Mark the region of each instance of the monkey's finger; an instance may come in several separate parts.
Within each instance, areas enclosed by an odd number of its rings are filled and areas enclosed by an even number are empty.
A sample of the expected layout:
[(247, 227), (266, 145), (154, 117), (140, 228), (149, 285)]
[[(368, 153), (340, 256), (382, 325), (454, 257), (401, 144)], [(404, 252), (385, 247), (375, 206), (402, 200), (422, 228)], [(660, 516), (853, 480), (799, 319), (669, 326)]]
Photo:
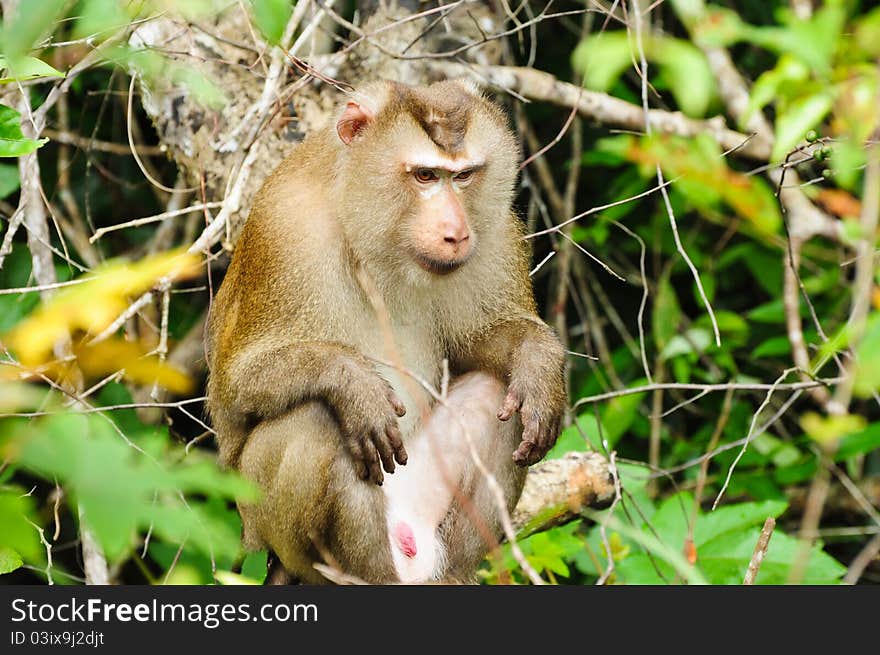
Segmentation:
[(521, 466), (526, 466), (532, 463), (530, 460), (532, 459), (532, 453), (535, 448), (536, 444), (533, 442), (523, 440), (513, 454), (513, 459), (515, 463)]
[(388, 395), (388, 399), (392, 406), (397, 416), (400, 417), (404, 416), (406, 413), (406, 407), (393, 391), (389, 390)]
[(408, 457), (403, 442), (399, 428), (395, 425), (390, 425), (386, 427), (386, 434), (393, 450), (394, 450), (395, 458), (398, 464), (403, 465), (407, 463)]
[(553, 445), (556, 439), (558, 427), (558, 422), (554, 419), (550, 419), (549, 423), (545, 423), (543, 427), (540, 431), (538, 443), (542, 454), (547, 452)]
[(369, 479), (381, 486), (384, 480), (384, 476), (378, 453), (372, 442), (366, 441), (362, 443), (362, 449), (364, 456), (364, 460), (369, 470)]
[(363, 450), (360, 444), (356, 439), (351, 439), (348, 444), (354, 464), (356, 473), (360, 479), (365, 480), (369, 479), (369, 471), (365, 462)]
[(394, 453), (390, 443), (387, 442), (385, 438), (385, 434), (374, 433), (372, 437), (372, 441), (377, 451), (378, 451), (381, 462), (386, 472), (393, 474), (395, 469), (394, 458)]
[(505, 421), (509, 420), (522, 406), (522, 401), (519, 394), (514, 389), (510, 389), (504, 399), (502, 405), (497, 414), (497, 418), (500, 420)]

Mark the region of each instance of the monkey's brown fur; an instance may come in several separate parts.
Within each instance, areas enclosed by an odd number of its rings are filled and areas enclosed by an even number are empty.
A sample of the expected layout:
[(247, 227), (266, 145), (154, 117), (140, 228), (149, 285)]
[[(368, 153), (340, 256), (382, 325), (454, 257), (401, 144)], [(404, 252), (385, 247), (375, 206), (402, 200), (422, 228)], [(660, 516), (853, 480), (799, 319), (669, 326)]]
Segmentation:
[[(550, 329), (537, 316), (528, 273), (529, 254), (511, 206), (519, 152), (502, 111), (464, 85), (449, 81), (419, 88), (384, 82), (368, 87), (362, 96), (376, 113), (349, 145), (342, 142), (331, 125), (302, 142), (268, 179), (257, 197), (212, 310), (208, 328), (210, 374), (208, 396), (222, 461), (256, 482), (265, 494), (258, 505), (240, 505), (246, 546), (274, 550), (285, 569), (307, 583), (324, 581), (311, 565), (328, 552), (343, 571), (377, 583), (395, 582), (381, 486), (382, 474), (406, 460), (405, 445), (420, 426), (419, 407), (431, 407), (432, 398), (403, 374), (375, 363), (400, 357), (405, 367), (437, 387), (443, 359), (448, 358), (453, 376), (476, 370), (495, 375), (505, 388), (493, 402), (505, 419), (519, 411), (521, 419), (498, 424), (497, 439), (489, 445), (487, 465), (501, 484), (511, 510), (521, 491), (526, 466), (540, 459), (555, 442), (565, 398), (562, 378), (563, 350)], [(427, 148), (452, 157), (467, 152), (485, 152), (485, 162), (473, 183), (459, 195), (472, 233), (474, 253), (464, 265), (442, 276), (416, 266), (410, 250), (419, 229), (418, 196), (411, 188), (401, 158)], [(473, 469), (459, 481), (461, 491), (471, 499), (471, 515), (455, 501), (440, 529), (449, 557), (443, 574), (469, 580), (489, 546), (470, 517), (475, 509), (493, 535), (500, 535), (498, 510), (481, 474)], [(373, 281), (393, 331), (394, 353), (389, 352), (374, 301), (358, 281), (363, 275)]]

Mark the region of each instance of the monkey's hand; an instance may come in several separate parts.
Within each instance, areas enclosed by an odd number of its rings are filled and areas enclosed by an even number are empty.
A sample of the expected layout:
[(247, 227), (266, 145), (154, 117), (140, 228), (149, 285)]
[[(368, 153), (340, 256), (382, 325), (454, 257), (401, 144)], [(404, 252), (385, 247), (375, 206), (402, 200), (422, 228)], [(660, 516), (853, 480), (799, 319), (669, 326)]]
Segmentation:
[(562, 370), (563, 353), (560, 346), (554, 356), (546, 357), (551, 354), (545, 351), (543, 362), (535, 361), (535, 357), (524, 357), (513, 370), (507, 393), (497, 414), (498, 420), (507, 421), (519, 410), (523, 426), (523, 432), (521, 442), (513, 454), (514, 461), (521, 466), (526, 466), (539, 462), (556, 443), (565, 407), (565, 391)]
[(389, 384), (368, 364), (350, 360), (346, 362), (346, 382), (332, 403), (338, 418), (344, 442), (353, 459), (357, 473), (363, 480), (369, 480), (379, 485), (384, 482), (383, 467), (386, 472), (393, 473), (395, 469), (395, 462), (405, 466), (407, 458), (397, 420), (406, 413), (406, 409)]

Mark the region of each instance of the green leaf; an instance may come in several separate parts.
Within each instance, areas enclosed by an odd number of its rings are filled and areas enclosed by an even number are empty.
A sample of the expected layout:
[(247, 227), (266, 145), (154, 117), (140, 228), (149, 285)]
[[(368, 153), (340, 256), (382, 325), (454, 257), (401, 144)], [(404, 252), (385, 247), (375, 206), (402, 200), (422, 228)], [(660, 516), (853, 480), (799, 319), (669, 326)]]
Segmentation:
[(116, 0), (91, 0), (83, 3), (74, 27), (73, 35), (77, 38), (95, 37), (108, 36), (112, 31), (120, 28), (130, 22), (130, 18), (122, 8), (122, 4)]
[(873, 312), (869, 317), (863, 337), (856, 350), (854, 392), (858, 397), (865, 398), (869, 397), (875, 390), (880, 389), (880, 312)]
[(855, 42), (857, 45), (868, 58), (875, 59), (880, 56), (880, 6), (871, 11), (860, 19), (856, 24), (855, 35)]
[(670, 276), (668, 270), (659, 280), (656, 294), (654, 300), (654, 308), (652, 314), (652, 329), (656, 347), (662, 351), (676, 334), (681, 318), (681, 310), (673, 287), (670, 281)]
[[(727, 310), (719, 310), (714, 314), (720, 331), (725, 339), (730, 339), (738, 343), (744, 342), (748, 335), (749, 331), (749, 325), (747, 321), (738, 314)], [(711, 328), (711, 319), (706, 315), (702, 315), (693, 323), (697, 327)], [(709, 278), (714, 276), (705, 276), (704, 279)]]
[(800, 419), (800, 424), (802, 428), (809, 437), (821, 445), (826, 446), (836, 446), (838, 441), (844, 436), (863, 431), (866, 426), (866, 420), (862, 415), (847, 414), (822, 416), (814, 412), (805, 412)]
[(118, 64), (135, 68), (143, 77), (153, 85), (164, 87), (171, 85), (181, 85), (201, 104), (212, 109), (220, 109), (228, 103), (228, 98), (224, 91), (196, 67), (188, 66), (175, 62), (153, 50), (118, 47), (113, 50), (113, 60)]
[[(689, 564), (681, 553), (680, 548), (683, 541), (676, 541), (668, 537), (667, 533), (661, 533), (661, 538), (656, 537), (649, 529), (638, 530), (612, 516), (607, 518), (607, 526), (619, 532), (626, 538), (634, 542), (667, 564), (690, 584), (707, 584), (707, 580), (697, 568)], [(657, 580), (646, 582), (626, 579), (629, 583), (656, 584)], [(657, 527), (658, 516), (661, 510), (657, 511), (652, 520), (652, 524)], [(597, 520), (602, 520), (593, 512), (586, 513)], [(622, 560), (627, 563), (637, 555), (631, 555)], [(683, 514), (681, 518), (682, 526), (684, 523)]]
[(687, 20), (693, 23), (693, 34), (694, 40), (697, 44), (719, 47), (726, 47), (746, 38), (750, 32), (751, 27), (742, 21), (735, 11), (721, 7), (705, 6), (703, 0), (674, 0), (675, 11), (681, 16), (687, 16)]
[(17, 157), (31, 153), (46, 143), (48, 139), (42, 139), (36, 140), (25, 138), (21, 130), (21, 118), (20, 113), (10, 107), (0, 104), (0, 157)]
[(776, 297), (783, 285), (783, 267), (778, 252), (770, 253), (765, 249), (756, 247), (749, 250), (743, 261), (755, 282), (772, 297)]
[(694, 543), (699, 548), (730, 532), (738, 532), (750, 526), (760, 525), (769, 517), (777, 518), (784, 512), (787, 506), (784, 501), (765, 501), (740, 503), (724, 507), (708, 513), (700, 515), (696, 523), (694, 533)]
[(33, 57), (23, 57), (8, 61), (6, 57), (0, 56), (0, 70), (6, 71), (0, 77), (0, 84), (4, 84), (19, 81), (24, 81), (47, 77), (64, 77), (64, 74), (48, 64), (37, 58)]
[(800, 60), (789, 55), (783, 55), (779, 60), (776, 67), (759, 76), (752, 87), (748, 105), (738, 121), (740, 128), (744, 129), (754, 113), (780, 97), (789, 98), (809, 79), (809, 68)]
[(638, 409), (646, 394), (641, 393), (621, 396), (611, 399), (605, 406), (600, 414), (601, 420), (602, 436), (605, 440), (608, 448), (614, 448), (620, 439), (624, 435), (638, 415)]
[(267, 574), (267, 563), (268, 555), (266, 550), (248, 553), (243, 562), (241, 568), (241, 573), (246, 577), (257, 580), (262, 583), (265, 579)]
[(871, 424), (863, 430), (851, 433), (842, 438), (835, 453), (835, 459), (839, 461), (858, 455), (866, 454), (871, 451), (880, 448), (880, 423), (875, 422)]
[(794, 102), (782, 113), (777, 116), (775, 131), (775, 141), (770, 161), (780, 161), (799, 143), (803, 140), (807, 131), (816, 127), (829, 112), (833, 104), (833, 98), (829, 93), (821, 92), (798, 99)]
[(785, 319), (783, 304), (781, 298), (762, 304), (748, 312), (747, 316), (750, 320), (763, 323), (769, 323), (774, 324), (779, 323), (783, 323)]
[[(577, 416), (574, 422), (562, 432), (556, 444), (546, 457), (552, 459), (561, 457), (568, 452), (579, 452), (587, 450), (589, 444), (596, 448), (600, 448), (600, 438), (604, 439), (608, 448), (613, 448), (639, 415), (638, 409), (646, 394), (640, 393), (624, 395), (611, 399), (601, 410), (598, 423), (591, 409)], [(636, 387), (645, 383), (644, 378), (633, 381), (631, 386)]]
[(584, 86), (589, 89), (603, 92), (607, 92), (624, 71), (632, 64), (631, 46), (626, 31), (604, 31), (600, 34), (592, 35), (578, 44), (571, 56), (573, 69), (584, 76)]
[[(701, 117), (705, 114), (712, 99), (716, 93), (715, 79), (702, 52), (688, 41), (669, 37), (645, 36), (643, 46), (646, 58), (658, 66), (662, 77), (683, 112), (691, 116)], [(572, 67), (583, 76), (584, 87), (597, 91), (607, 92), (626, 70), (631, 67), (638, 52), (637, 46), (625, 29), (592, 35), (578, 45), (572, 55)]]
[(14, 165), (4, 164), (0, 164), (0, 199), (6, 198), (11, 194), (19, 189), (20, 185), (20, 181), (18, 167)]
[(848, 138), (841, 138), (833, 147), (830, 159), (830, 165), (834, 179), (840, 186), (851, 191), (857, 190), (860, 184), (861, 173), (866, 161), (866, 154), (864, 146)]
[(688, 41), (670, 38), (652, 38), (651, 57), (661, 68), (664, 80), (668, 83), (671, 92), (682, 111), (689, 116), (700, 117), (705, 115), (716, 90), (715, 78), (702, 51)]
[(661, 352), (660, 357), (664, 360), (668, 360), (683, 354), (696, 354), (704, 352), (713, 345), (714, 341), (711, 332), (706, 329), (695, 327), (687, 330), (683, 335), (677, 335), (668, 342)]
[(19, 568), (23, 565), (23, 561), (20, 555), (14, 550), (5, 546), (0, 546), (0, 575), (11, 572)]
[(218, 570), (215, 575), (216, 579), (222, 584), (227, 586), (234, 585), (258, 585), (262, 582), (230, 571)]
[(276, 45), (280, 42), (285, 28), (292, 12), (291, 0), (251, 0), (255, 22), (262, 33), (271, 44)]
[(3, 46), (3, 54), (9, 59), (16, 59), (28, 52), (38, 40), (53, 29), (55, 21), (60, 15), (64, 8), (67, 0), (23, 0), (17, 3), (17, 9), (11, 17), (4, 16), (2, 40)]
[(26, 495), (25, 490), (18, 487), (0, 487), (0, 537), (0, 547), (13, 551), (21, 560), (37, 562), (41, 552), (39, 539), (37, 530), (32, 523), (37, 524), (37, 519), (34, 502), (31, 496)]
[[(753, 528), (749, 530), (729, 532), (722, 537), (704, 545), (698, 553), (700, 567), (714, 584), (741, 584), (760, 534), (760, 528)], [(771, 536), (768, 549), (756, 579), (756, 584), (770, 584), (779, 585), (787, 582), (792, 565), (799, 553), (800, 541), (786, 534), (777, 528)], [(822, 550), (818, 543), (811, 550), (803, 584), (825, 584), (836, 583), (846, 573), (846, 568)]]
[(756, 359), (763, 357), (775, 357), (788, 355), (791, 351), (790, 341), (787, 336), (779, 336), (767, 339), (757, 346), (751, 353), (751, 357)]
[(779, 467), (786, 467), (794, 464), (801, 459), (802, 454), (800, 450), (793, 445), (765, 432), (755, 436), (752, 441), (752, 447), (761, 454), (770, 457), (773, 464)]
[[(105, 420), (98, 416), (70, 413), (55, 415), (29, 425), (17, 439), (19, 465), (49, 479), (58, 479), (70, 493), (71, 502), (75, 502), (109, 558), (120, 557), (131, 547), (138, 531), (152, 528), (155, 534), (173, 543), (187, 543), (203, 552), (230, 561), (239, 552), (239, 525), (234, 511), (219, 499), (256, 499), (254, 489), (234, 475), (217, 470), (206, 454), (191, 452), (183, 459), (178, 449), (172, 449), (167, 439), (157, 435), (141, 437), (138, 442), (139, 451), (126, 443)], [(204, 503), (191, 498), (184, 502), (180, 494), (197, 494), (209, 496)]]

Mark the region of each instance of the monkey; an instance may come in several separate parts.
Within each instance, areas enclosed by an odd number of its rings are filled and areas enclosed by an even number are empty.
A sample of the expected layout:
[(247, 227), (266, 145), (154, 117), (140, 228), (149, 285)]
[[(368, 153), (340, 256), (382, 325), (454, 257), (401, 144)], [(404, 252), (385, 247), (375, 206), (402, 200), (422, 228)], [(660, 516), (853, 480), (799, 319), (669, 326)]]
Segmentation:
[[(513, 205), (520, 153), (504, 110), (465, 81), (445, 80), (421, 87), (380, 79), (350, 94), (327, 126), (303, 139), (268, 178), (257, 194), (210, 312), (206, 335), (209, 369), (207, 396), (222, 465), (239, 471), (263, 491), (260, 501), (238, 504), (245, 548), (270, 550), (291, 579), (309, 585), (329, 582), (314, 566), (324, 562), (372, 584), (474, 581), (481, 561), (502, 535), (502, 513), (512, 511), (521, 493), (528, 466), (542, 459), (556, 442), (566, 402), (563, 374), (565, 352), (555, 332), (539, 318), (529, 275), (530, 250)], [(446, 396), (435, 390), (447, 380)]]

